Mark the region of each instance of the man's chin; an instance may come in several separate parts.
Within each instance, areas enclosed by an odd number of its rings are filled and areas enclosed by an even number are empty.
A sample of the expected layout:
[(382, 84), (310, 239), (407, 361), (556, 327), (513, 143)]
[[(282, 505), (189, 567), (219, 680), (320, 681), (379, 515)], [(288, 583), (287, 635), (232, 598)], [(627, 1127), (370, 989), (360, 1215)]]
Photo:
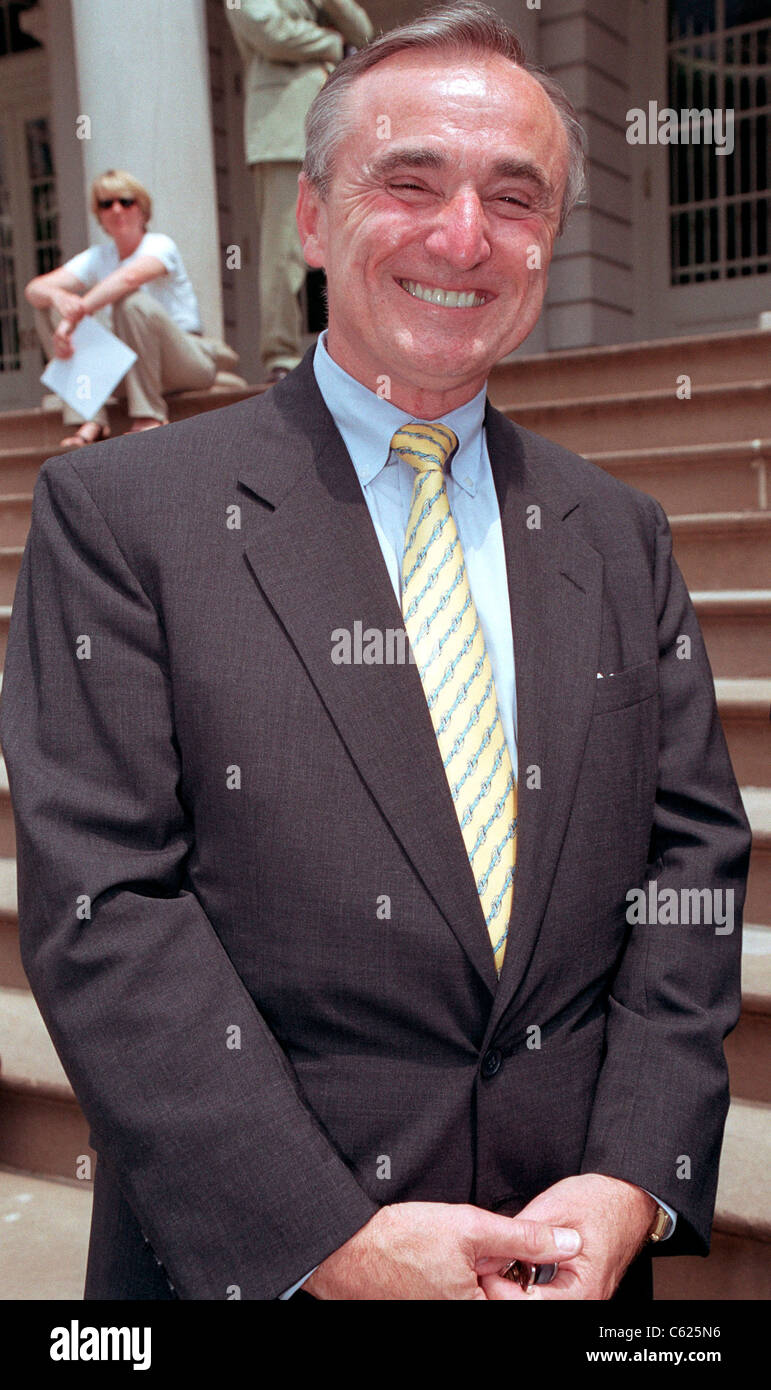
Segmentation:
[(476, 379), (485, 379), (492, 367), (500, 358), (489, 350), (470, 350), (468, 341), (460, 341), (426, 345), (412, 344), (399, 354), (403, 378), (414, 386), (437, 390), (446, 390)]

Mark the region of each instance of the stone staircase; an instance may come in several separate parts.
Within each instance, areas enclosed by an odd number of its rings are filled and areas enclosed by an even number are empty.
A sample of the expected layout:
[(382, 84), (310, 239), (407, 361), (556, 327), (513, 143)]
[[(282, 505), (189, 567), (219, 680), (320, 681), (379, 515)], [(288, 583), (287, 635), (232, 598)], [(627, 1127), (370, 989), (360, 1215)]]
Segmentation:
[[(91, 1212), (94, 1155), (88, 1144), (89, 1130), (30, 992), (19, 953), (16, 890), (15, 836), (5, 763), (0, 758), (0, 1223), (0, 1300), (80, 1299), (83, 1295)], [(58, 442), (65, 433), (59, 409), (9, 411), (0, 416), (0, 669), (4, 660), (13, 594), (30, 519), (34, 483), (44, 459), (58, 452)], [(171, 422), (243, 399), (266, 388), (235, 385), (241, 380), (221, 374), (209, 391), (179, 393), (167, 398)], [(126, 431), (130, 423), (120, 406), (109, 405), (109, 423), (113, 435)]]
[[(771, 952), (771, 514), (768, 479), (771, 468), (771, 333), (744, 333), (570, 352), (504, 363), (495, 370), (489, 390), (493, 402), (524, 425), (587, 455), (615, 476), (658, 498), (670, 517), (676, 554), (695, 602), (712, 661), (719, 709), (754, 836), (743, 954), (743, 1009), (739, 1025), (727, 1042), (733, 1099), (724, 1142), (712, 1252), (707, 1260), (660, 1259), (655, 1262), (658, 1299), (762, 1299), (771, 1296), (770, 1126)], [(12, 1255), (0, 1277), (0, 1298), (78, 1297), (82, 1286), (90, 1213), (90, 1186), (87, 1179), (88, 1130), (26, 984), (18, 949), (13, 822), (4, 767), (0, 763), (0, 1212)], [(37, 471), (63, 433), (58, 415), (31, 411), (0, 416), (0, 638), (4, 640)], [(244, 390), (174, 397), (172, 419), (242, 398)], [(679, 399), (683, 376), (690, 377), (690, 398)], [(117, 413), (111, 421), (114, 433), (126, 424)]]
[(521, 424), (587, 456), (616, 477), (660, 500), (670, 520), (676, 557), (688, 584), (710, 655), (722, 723), (754, 837), (745, 919), (742, 1016), (726, 1046), (733, 1092), (722, 1156), (712, 1251), (706, 1261), (687, 1258), (658, 1259), (654, 1264), (657, 1299), (758, 1299), (771, 1297), (771, 894), (771, 333), (750, 332), (590, 349), (512, 361), (497, 368), (489, 390), (493, 403)]

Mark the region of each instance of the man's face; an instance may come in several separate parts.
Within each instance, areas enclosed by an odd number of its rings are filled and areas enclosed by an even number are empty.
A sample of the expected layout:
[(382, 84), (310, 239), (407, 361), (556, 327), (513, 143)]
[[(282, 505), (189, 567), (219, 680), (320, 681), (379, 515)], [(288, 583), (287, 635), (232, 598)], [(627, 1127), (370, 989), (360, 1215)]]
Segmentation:
[[(353, 130), (339, 148), (329, 197), (323, 203), (303, 177), (298, 204), (298, 220), (307, 261), (326, 268), (329, 302), (329, 350), (340, 366), (375, 391), (383, 374), (391, 379), (393, 400), (410, 388), (460, 404), (480, 389), (493, 364), (523, 341), (537, 320), (543, 299), (567, 172), (567, 139), (558, 114), (533, 78), (500, 57), (408, 53), (386, 60), (357, 80), (350, 93)], [(450, 292), (450, 302), (431, 301), (436, 290)]]

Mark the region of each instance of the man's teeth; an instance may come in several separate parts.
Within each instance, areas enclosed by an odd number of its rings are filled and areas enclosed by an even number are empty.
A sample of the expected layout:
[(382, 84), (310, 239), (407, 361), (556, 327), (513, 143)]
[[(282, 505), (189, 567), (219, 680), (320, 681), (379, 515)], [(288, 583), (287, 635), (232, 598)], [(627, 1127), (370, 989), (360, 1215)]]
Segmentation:
[(474, 292), (460, 292), (444, 290), (423, 285), (418, 282), (400, 280), (400, 284), (412, 295), (424, 301), (448, 307), (476, 307), (482, 305), (485, 301), (485, 296)]

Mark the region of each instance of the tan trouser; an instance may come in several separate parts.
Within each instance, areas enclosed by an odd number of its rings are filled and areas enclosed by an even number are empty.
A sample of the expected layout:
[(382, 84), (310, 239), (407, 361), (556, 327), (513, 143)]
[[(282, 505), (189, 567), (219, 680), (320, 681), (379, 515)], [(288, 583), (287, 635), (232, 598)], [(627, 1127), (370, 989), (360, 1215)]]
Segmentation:
[(267, 374), (275, 367), (294, 368), (302, 357), (302, 322), (298, 298), (307, 270), (296, 225), (297, 180), (301, 167), (300, 162), (260, 162), (251, 165), (260, 235), (259, 277), (261, 340), (261, 357)]
[(128, 402), (128, 414), (132, 417), (151, 417), (164, 421), (168, 417), (163, 393), (185, 390), (205, 389), (213, 384), (216, 374), (216, 342), (184, 331), (177, 326), (158, 302), (149, 294), (139, 291), (113, 304), (113, 329), (117, 336), (137, 353), (137, 361), (122, 380)]
[[(128, 414), (134, 418), (155, 418), (165, 422), (168, 414), (163, 393), (184, 390), (204, 389), (213, 384), (216, 374), (215, 360), (219, 346), (217, 341), (188, 333), (178, 327), (152, 295), (137, 291), (112, 305), (113, 332), (137, 353), (137, 361), (117, 386), (116, 394), (127, 398)], [(36, 310), (36, 327), (45, 352), (49, 357), (53, 355), (53, 331), (59, 318), (54, 310)], [(79, 415), (65, 404), (63, 410), (63, 422), (67, 425), (89, 418), (101, 423), (108, 422), (105, 409), (90, 417)]]

